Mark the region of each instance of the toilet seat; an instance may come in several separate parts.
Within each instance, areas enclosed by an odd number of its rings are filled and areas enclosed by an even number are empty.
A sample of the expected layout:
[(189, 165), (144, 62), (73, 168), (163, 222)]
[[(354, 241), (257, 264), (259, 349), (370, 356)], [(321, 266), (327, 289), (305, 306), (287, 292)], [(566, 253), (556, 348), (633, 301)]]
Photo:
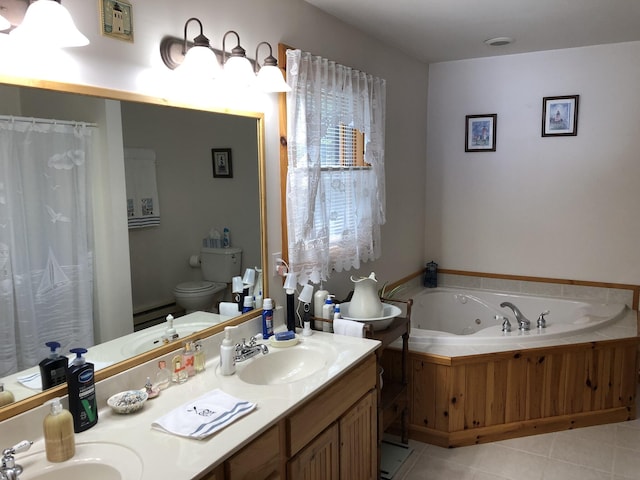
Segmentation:
[(213, 292), (219, 284), (209, 281), (200, 280), (198, 281), (192, 281), (184, 282), (179, 284), (174, 288), (174, 292), (180, 293), (191, 294)]

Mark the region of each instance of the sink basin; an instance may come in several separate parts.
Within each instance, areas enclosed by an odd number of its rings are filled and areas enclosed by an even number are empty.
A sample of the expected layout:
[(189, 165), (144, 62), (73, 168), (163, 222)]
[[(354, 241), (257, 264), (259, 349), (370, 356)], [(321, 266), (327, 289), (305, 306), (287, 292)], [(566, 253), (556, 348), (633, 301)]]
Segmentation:
[(328, 365), (331, 358), (336, 358), (331, 349), (300, 344), (292, 347), (279, 349), (271, 348), (267, 355), (259, 355), (245, 362), (237, 364), (237, 375), (244, 382), (257, 385), (275, 385), (292, 383), (306, 378), (314, 374)]
[[(167, 327), (163, 325), (136, 332), (133, 336), (132, 340), (127, 342), (121, 349), (122, 354), (129, 356), (140, 354), (162, 345), (162, 336)], [(179, 323), (179, 319), (175, 320), (174, 327), (179, 335), (178, 343), (184, 337), (196, 332), (211, 327), (218, 322), (210, 322), (202, 321), (183, 323)]]
[(47, 462), (44, 450), (26, 455), (16, 455), (16, 462), (24, 467), (24, 472), (19, 476), (20, 480), (66, 480), (80, 478), (95, 480), (135, 480), (141, 478), (143, 470), (142, 460), (133, 450), (119, 444), (98, 442), (76, 443), (76, 453), (72, 459), (59, 463)]

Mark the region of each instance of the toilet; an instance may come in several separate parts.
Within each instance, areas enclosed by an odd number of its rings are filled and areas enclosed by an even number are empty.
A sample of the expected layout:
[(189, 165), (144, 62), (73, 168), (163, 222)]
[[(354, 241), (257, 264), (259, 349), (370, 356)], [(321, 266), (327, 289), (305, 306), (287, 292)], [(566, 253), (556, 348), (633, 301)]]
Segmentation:
[(227, 284), (232, 281), (232, 277), (241, 275), (241, 264), (242, 250), (238, 248), (201, 248), (199, 259), (203, 280), (189, 281), (178, 284), (173, 290), (176, 303), (190, 313), (196, 311), (217, 311), (217, 306), (224, 298), (227, 288)]

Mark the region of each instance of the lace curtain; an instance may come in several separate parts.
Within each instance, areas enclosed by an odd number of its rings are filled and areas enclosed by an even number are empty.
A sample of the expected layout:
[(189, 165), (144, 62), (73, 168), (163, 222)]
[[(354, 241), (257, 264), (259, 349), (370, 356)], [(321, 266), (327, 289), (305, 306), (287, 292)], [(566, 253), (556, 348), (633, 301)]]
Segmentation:
[(93, 346), (93, 249), (88, 167), (93, 127), (42, 122), (8, 117), (0, 119), (0, 339), (0, 377), (34, 365), (47, 356), (46, 341), (57, 341), (62, 344), (61, 353), (68, 353), (69, 348)]
[[(381, 251), (380, 228), (385, 222), (384, 150), (386, 85), (385, 80), (299, 50), (287, 50), (287, 81), (293, 90), (287, 96), (287, 123), (288, 163), (286, 196), (289, 266), (296, 272), (300, 284), (326, 280), (332, 270), (341, 271), (360, 267), (360, 263), (379, 258)], [(364, 166), (346, 166), (339, 161), (331, 161), (331, 153), (341, 147), (334, 142), (336, 128), (342, 127), (364, 133)]]

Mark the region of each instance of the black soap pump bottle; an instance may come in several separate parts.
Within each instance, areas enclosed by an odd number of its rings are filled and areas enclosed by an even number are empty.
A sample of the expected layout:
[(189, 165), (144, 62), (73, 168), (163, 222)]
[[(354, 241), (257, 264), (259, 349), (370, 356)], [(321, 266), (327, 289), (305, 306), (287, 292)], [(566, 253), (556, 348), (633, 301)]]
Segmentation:
[(87, 430), (96, 424), (98, 420), (98, 411), (95, 390), (94, 365), (86, 361), (82, 355), (88, 351), (84, 348), (74, 348), (69, 351), (77, 356), (71, 363), (68, 368), (67, 377), (69, 408), (74, 420), (74, 432), (77, 433)]
[(40, 362), (39, 365), (43, 391), (53, 387), (57, 385), (65, 383), (68, 365), (68, 361), (67, 357), (60, 355), (56, 350), (61, 347), (59, 342), (51, 341), (44, 344), (51, 349), (49, 356)]

